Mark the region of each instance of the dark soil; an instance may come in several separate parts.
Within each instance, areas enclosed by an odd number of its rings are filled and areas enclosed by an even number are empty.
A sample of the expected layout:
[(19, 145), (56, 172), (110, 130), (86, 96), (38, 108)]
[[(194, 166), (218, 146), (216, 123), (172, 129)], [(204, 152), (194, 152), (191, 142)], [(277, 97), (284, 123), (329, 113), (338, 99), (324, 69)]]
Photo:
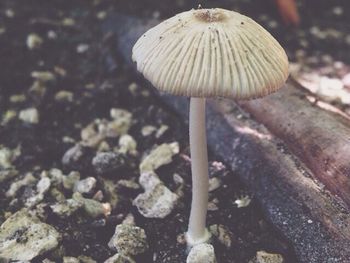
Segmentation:
[[(129, 133), (137, 142), (139, 155), (135, 158), (128, 156), (128, 164), (121, 177), (111, 179), (116, 180), (123, 178), (138, 178), (139, 173), (137, 168), (143, 153), (164, 142), (179, 141), (181, 153), (175, 157), (172, 163), (161, 168), (156, 172), (169, 188), (175, 192), (176, 187), (172, 179), (175, 172), (185, 179), (184, 197), (171, 215), (164, 219), (147, 219), (140, 215), (131, 202), (142, 190), (120, 189), (121, 202), (107, 218), (92, 219), (80, 212), (65, 221), (54, 215), (48, 206), (54, 202), (50, 196), (45, 197), (44, 221), (56, 228), (63, 236), (59, 249), (36, 258), (33, 262), (41, 262), (45, 257), (60, 263), (62, 255), (71, 256), (88, 255), (100, 263), (115, 253), (108, 248), (107, 244), (114, 232), (115, 226), (123, 220), (128, 213), (133, 213), (137, 225), (145, 229), (150, 247), (149, 251), (135, 259), (140, 263), (155, 262), (185, 262), (186, 246), (177, 241), (178, 236), (186, 231), (191, 194), (190, 165), (186, 157), (189, 153), (188, 146), (187, 126), (169, 109), (164, 106), (153, 92), (140, 85), (134, 93), (127, 87), (137, 79), (132, 70), (126, 67), (115, 48), (113, 35), (103, 35), (100, 30), (103, 20), (97, 18), (98, 12), (107, 11), (107, 15), (117, 12), (146, 17), (160, 16), (164, 18), (197, 5), (196, 1), (159, 1), (151, 0), (107, 1), (58, 1), (37, 0), (17, 1), (3, 0), (0, 4), (0, 26), (6, 30), (0, 36), (0, 112), (2, 116), (9, 110), (19, 111), (31, 107), (38, 108), (40, 120), (38, 124), (27, 124), (16, 118), (0, 125), (0, 145), (13, 149), (20, 145), (22, 154), (13, 163), (21, 176), (30, 171), (38, 178), (41, 171), (59, 167), (65, 174), (77, 169), (83, 178), (91, 176), (99, 179), (97, 190), (104, 191), (101, 180), (92, 168), (91, 161), (97, 152), (92, 147), (75, 166), (62, 166), (62, 155), (75, 144), (62, 139), (67, 136), (79, 142), (81, 129), (97, 118), (109, 118), (110, 108), (121, 108), (132, 112), (134, 121)], [(232, 246), (228, 249), (218, 242), (214, 241), (218, 262), (248, 262), (260, 250), (282, 254), (288, 263), (297, 262), (293, 249), (288, 242), (267, 222), (253, 195), (251, 205), (239, 209), (233, 202), (242, 195), (252, 195), (226, 166), (213, 165), (221, 161), (210, 155), (211, 175), (223, 179), (222, 187), (210, 194), (210, 200), (218, 199), (218, 210), (208, 212), (208, 224), (223, 224), (233, 233)], [(347, 7), (347, 1), (310, 1), (305, 1), (301, 10), (305, 18), (301, 27), (306, 28), (315, 23), (325, 27), (332, 26), (349, 33), (349, 26), (342, 17), (335, 18), (330, 9), (335, 6)], [(208, 1), (204, 7), (218, 6), (238, 10), (257, 19), (261, 23), (269, 23), (260, 14), (268, 14), (270, 18), (279, 21), (278, 15), (270, 1), (230, 1), (222, 0), (219, 5), (217, 1)], [(335, 58), (350, 62), (349, 52), (345, 52), (346, 44), (342, 38), (335, 42), (320, 42), (307, 34), (303, 37), (311, 43), (305, 50), (314, 56), (325, 52)], [(25, 186), (17, 193), (15, 201), (6, 197), (5, 193), (16, 178), (0, 184), (0, 224), (4, 221), (8, 212), (14, 213), (23, 207), (23, 201), (34, 185)], [(290, 28), (285, 30), (278, 21), (278, 26), (271, 30), (288, 48), (292, 58), (295, 51), (301, 48), (299, 41), (292, 32), (301, 32)], [(55, 80), (47, 83), (46, 92), (41, 95), (30, 89), (33, 83), (32, 71), (49, 71), (55, 74)], [(154, 136), (142, 137), (141, 128), (147, 124), (158, 127), (163, 124), (170, 127), (159, 139)], [(29, 33), (36, 33), (44, 40), (39, 49), (29, 50), (25, 44)], [(62, 90), (73, 92), (73, 101), (55, 101), (55, 94)], [(10, 96), (23, 93), (26, 100), (19, 102), (10, 101)], [(77, 45), (89, 44), (88, 51), (77, 53)], [(61, 24), (65, 18), (72, 18), (76, 22), (72, 25)], [(118, 144), (118, 139), (107, 141), (112, 148)], [(48, 31), (54, 31), (57, 37), (52, 39), (48, 37)], [(7, 13), (10, 8), (15, 16), (9, 17)], [(149, 91), (150, 96), (144, 96), (144, 91)], [(70, 193), (66, 193), (66, 198), (70, 198)]]

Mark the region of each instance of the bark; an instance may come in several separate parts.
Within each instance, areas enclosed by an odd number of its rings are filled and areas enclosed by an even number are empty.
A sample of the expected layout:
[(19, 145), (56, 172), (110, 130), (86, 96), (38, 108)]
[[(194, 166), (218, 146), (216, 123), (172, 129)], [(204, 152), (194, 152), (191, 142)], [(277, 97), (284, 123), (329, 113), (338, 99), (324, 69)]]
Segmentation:
[(346, 204), (349, 209), (350, 205), (350, 120), (340, 114), (322, 109), (308, 101), (306, 92), (299, 88), (295, 82), (290, 81), (278, 92), (265, 98), (253, 101), (241, 102), (242, 107), (253, 115), (258, 122), (262, 123), (273, 133), (285, 142), (294, 154), (299, 157), (306, 166), (313, 172), (313, 176), (321, 182), (329, 190), (335, 195), (339, 196)]

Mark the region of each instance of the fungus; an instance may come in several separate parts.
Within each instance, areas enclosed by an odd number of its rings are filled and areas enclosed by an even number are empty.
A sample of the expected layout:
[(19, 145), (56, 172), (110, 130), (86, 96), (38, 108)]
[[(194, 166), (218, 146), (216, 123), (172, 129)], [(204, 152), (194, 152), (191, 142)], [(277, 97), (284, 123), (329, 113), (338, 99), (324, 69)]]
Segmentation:
[(274, 92), (282, 86), (288, 77), (288, 59), (284, 50), (276, 40), (262, 27), (250, 18), (235, 12), (216, 8), (214, 9), (198, 9), (181, 13), (163, 22), (148, 31), (134, 44), (132, 58), (137, 64), (137, 69), (158, 89), (172, 94), (191, 97), (190, 102), (189, 129), (192, 177), (192, 202), (188, 230), (186, 234), (187, 243), (191, 246), (201, 243), (206, 242), (210, 236), (206, 228), (206, 217), (208, 201), (208, 162), (205, 123), (205, 98), (212, 97), (221, 97), (235, 99), (251, 99), (261, 97)]

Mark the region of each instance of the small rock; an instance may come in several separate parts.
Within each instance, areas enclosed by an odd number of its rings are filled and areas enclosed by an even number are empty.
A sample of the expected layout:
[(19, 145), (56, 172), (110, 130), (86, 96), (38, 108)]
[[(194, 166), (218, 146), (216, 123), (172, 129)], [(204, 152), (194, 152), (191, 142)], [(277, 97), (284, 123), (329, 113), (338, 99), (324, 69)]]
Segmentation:
[(333, 14), (337, 16), (341, 16), (344, 12), (343, 8), (339, 6), (337, 6), (332, 9)]
[(251, 198), (247, 195), (245, 196), (243, 196), (236, 200), (235, 199), (235, 203), (239, 209), (240, 208), (241, 208), (249, 206), (249, 205), (251, 202)]
[(75, 20), (72, 18), (67, 17), (65, 18), (61, 21), (62, 25), (67, 26), (74, 26), (75, 24)]
[(107, 216), (109, 215), (111, 211), (111, 207), (109, 203), (101, 203), (92, 199), (88, 199), (83, 197), (80, 193), (77, 192), (73, 194), (73, 199), (79, 202), (83, 203), (83, 208), (84, 210), (90, 217), (95, 218), (102, 216)]
[(29, 93), (31, 96), (32, 97), (39, 101), (43, 98), (47, 91), (47, 87), (43, 84), (45, 83), (39, 80), (35, 80), (29, 90)]
[(49, 178), (47, 177), (42, 177), (37, 184), (36, 189), (36, 195), (33, 196), (27, 199), (25, 203), (26, 207), (32, 207), (40, 203), (44, 198), (45, 193), (48, 191), (51, 185), (51, 182)]
[(222, 182), (219, 178), (215, 177), (211, 178), (209, 180), (209, 192), (211, 192), (217, 189), (221, 186)]
[(55, 31), (51, 30), (50, 29), (47, 33), (47, 37), (52, 40), (56, 39), (57, 37), (57, 33)]
[(26, 96), (23, 94), (15, 94), (17, 95), (12, 95), (9, 100), (10, 100), (11, 103), (17, 103), (24, 102), (26, 100)]
[(131, 125), (132, 115), (130, 112), (126, 111), (127, 110), (113, 108), (110, 112), (110, 116), (114, 119), (113, 120), (110, 125), (113, 129), (115, 133), (115, 136), (119, 136), (127, 133)]
[(11, 169), (1, 170), (0, 171), (0, 183), (4, 182), (8, 180), (17, 176), (18, 175), (18, 171), (14, 169), (9, 168)]
[(172, 159), (174, 155), (179, 153), (179, 144), (176, 142), (174, 142), (169, 144), (167, 143), (162, 144), (151, 151), (143, 160), (140, 165), (140, 171), (141, 173), (153, 171), (160, 167), (160, 166), (171, 163)]
[(92, 199), (100, 202), (104, 199), (104, 195), (102, 191), (100, 190), (99, 190), (93, 195)]
[(43, 254), (57, 247), (59, 242), (60, 236), (58, 232), (51, 226), (42, 222), (35, 216), (30, 215), (26, 210), (21, 210), (10, 217), (0, 226), (0, 258), (5, 258), (17, 261), (22, 261), (31, 260), (35, 257)]
[(80, 263), (80, 260), (78, 258), (72, 257), (63, 257), (63, 263)]
[(53, 187), (50, 191), (50, 195), (58, 202), (62, 202), (66, 200), (65, 195), (61, 192), (63, 191), (61, 191), (55, 187)]
[(219, 205), (219, 200), (216, 198), (211, 199), (213, 200), (209, 200), (208, 205), (207, 207), (208, 211), (215, 211), (219, 210), (218, 203)]
[(145, 125), (147, 126), (142, 127), (141, 132), (142, 136), (144, 136), (145, 137), (150, 135), (156, 131), (158, 129), (154, 126), (150, 125)]
[(80, 144), (77, 144), (71, 148), (67, 150), (62, 158), (62, 163), (67, 166), (76, 169), (82, 168), (86, 168), (87, 162), (91, 162), (90, 155), (92, 155), (93, 150)]
[(70, 102), (74, 101), (73, 100), (73, 96), (74, 96), (72, 92), (63, 90), (60, 91), (55, 94), (55, 100), (61, 102), (65, 101)]
[(123, 187), (131, 189), (136, 190), (140, 189), (140, 185), (133, 180), (131, 180), (133, 179), (129, 180), (122, 179), (118, 181), (117, 185)]
[(53, 186), (61, 186), (61, 185), (63, 182), (64, 176), (61, 170), (56, 168), (52, 168), (54, 169), (50, 169), (48, 172), (44, 171), (42, 172), (41, 177), (45, 177), (45, 176), (49, 177)]
[(33, 108), (30, 108), (22, 110), (19, 113), (19, 119), (23, 121), (24, 122), (32, 124), (37, 124), (39, 121), (39, 114), (37, 109)]
[(83, 206), (83, 202), (78, 201), (74, 199), (68, 199), (64, 201), (50, 206), (53, 212), (54, 213), (58, 215), (59, 217), (63, 218), (67, 218), (73, 214), (80, 208)]
[(184, 180), (179, 174), (175, 173), (173, 175), (173, 181), (178, 185), (182, 185), (184, 184)]
[(47, 82), (52, 81), (56, 79), (54, 74), (48, 71), (35, 71), (31, 73), (31, 77), (32, 77), (42, 82)]
[(117, 250), (120, 254), (127, 255), (136, 255), (144, 253), (148, 248), (147, 238), (144, 230), (140, 227), (134, 226), (127, 224), (120, 224), (116, 226), (115, 233), (107, 245), (112, 249)]
[(98, 263), (90, 257), (82, 255), (77, 258), (79, 259), (81, 263)]
[(12, 149), (5, 147), (4, 148), (1, 144), (0, 146), (0, 169), (7, 169), (12, 168), (12, 162), (16, 160), (16, 159), (20, 154), (21, 152), (19, 147)]
[(43, 43), (43, 39), (41, 37), (34, 33), (30, 33), (32, 34), (29, 34), (26, 41), (27, 47), (31, 50), (39, 48), (42, 44)]
[(258, 251), (256, 255), (256, 263), (283, 263), (284, 261), (282, 255), (278, 254), (274, 254), (268, 253), (264, 251)]
[(214, 224), (216, 225), (211, 225), (209, 228), (210, 233), (217, 238), (219, 242), (225, 246), (226, 248), (230, 248), (232, 244), (232, 239), (233, 235), (232, 233), (226, 226), (222, 225), (218, 225)]
[(36, 180), (32, 174), (31, 173), (27, 173), (24, 177), (24, 178), (18, 180), (11, 184), (9, 189), (6, 193), (6, 196), (9, 197), (14, 197), (19, 189), (20, 189), (24, 186), (29, 185), (35, 182)]
[(169, 128), (169, 126), (162, 124), (158, 130), (157, 131), (155, 136), (156, 138), (160, 138)]
[(101, 178), (102, 184), (102, 186), (107, 198), (107, 200), (111, 205), (111, 206), (114, 210), (117, 206), (119, 202), (119, 199), (118, 188), (114, 181), (103, 178)]
[(120, 153), (108, 152), (100, 152), (93, 158), (92, 163), (93, 167), (94, 167), (96, 172), (100, 175), (103, 175), (117, 172), (125, 168), (126, 163), (124, 155)]
[(128, 213), (122, 222), (122, 224), (135, 225), (135, 219), (133, 215), (134, 214), (129, 213), (129, 215)]
[(104, 263), (135, 263), (137, 262), (132, 259), (132, 258), (122, 255), (118, 253), (113, 256), (107, 259)]
[(3, 115), (1, 123), (3, 125), (5, 125), (15, 118), (17, 116), (17, 112), (13, 110), (7, 110)]
[(6, 17), (11, 18), (13, 18), (15, 16), (15, 12), (11, 9), (6, 9), (5, 12)]
[(82, 180), (76, 182), (74, 186), (74, 192), (78, 192), (84, 194), (88, 194), (92, 193), (96, 186), (97, 180), (93, 177), (89, 177)]
[(204, 243), (202, 244), (196, 245), (193, 247), (191, 249), (186, 260), (186, 263), (215, 263), (217, 262), (215, 257), (214, 248), (213, 246), (209, 244)]
[(102, 20), (106, 18), (107, 14), (105, 11), (101, 11), (97, 13), (96, 16), (99, 20)]
[(89, 45), (87, 44), (79, 44), (76, 49), (77, 53), (86, 53), (84, 52), (88, 51), (89, 47)]
[(152, 173), (145, 173), (141, 174), (140, 179), (140, 184), (144, 187), (145, 191), (144, 193), (140, 194), (134, 199), (133, 204), (137, 207), (139, 212), (145, 217), (150, 218), (163, 218), (167, 216), (171, 213), (175, 206), (178, 200), (178, 196), (172, 192), (160, 181), (158, 177), (155, 173), (151, 172)]
[(80, 179), (80, 173), (78, 172), (72, 172), (65, 176), (64, 176), (62, 181), (63, 187), (67, 190), (73, 190), (76, 184)]
[(119, 139), (119, 148), (120, 146), (119, 152), (123, 153), (124, 154), (136, 155), (137, 153), (137, 149), (136, 151), (137, 145), (137, 144), (133, 137), (128, 134), (123, 134)]

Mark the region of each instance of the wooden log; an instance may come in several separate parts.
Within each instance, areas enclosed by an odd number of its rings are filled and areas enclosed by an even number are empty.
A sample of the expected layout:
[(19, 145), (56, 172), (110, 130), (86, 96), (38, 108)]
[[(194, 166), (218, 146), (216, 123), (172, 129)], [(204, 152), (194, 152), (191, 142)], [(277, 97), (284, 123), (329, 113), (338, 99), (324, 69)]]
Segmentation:
[(350, 205), (350, 120), (343, 116), (334, 112), (321, 109), (307, 100), (307, 93), (302, 89), (298, 88), (298, 84), (294, 81), (290, 81), (280, 91), (265, 98), (253, 101), (240, 102), (243, 108), (252, 114), (257, 121), (264, 124), (269, 130), (283, 140), (296, 156), (300, 158), (306, 166), (310, 168), (315, 178), (325, 185), (327, 189), (342, 199), (346, 204), (349, 209)]
[[(314, 152), (305, 147), (302, 154), (294, 154), (299, 148), (292, 143), (304, 144), (295, 130), (294, 140), (285, 142), (281, 139), (287, 139), (283, 132), (285, 128), (277, 128), (280, 122), (288, 124), (285, 119), (291, 118), (293, 114), (292, 104), (287, 103), (290, 107), (284, 110), (282, 115), (278, 116), (278, 110), (274, 111), (271, 118), (266, 117), (271, 109), (267, 104), (272, 103), (277, 106), (283, 107), (283, 101), (274, 102), (273, 96), (277, 97), (282, 96), (277, 94), (255, 102), (246, 102), (241, 105), (265, 124), (281, 138), (276, 137), (262, 125), (253, 120), (233, 101), (213, 100), (208, 100), (207, 119), (208, 144), (211, 149), (218, 157), (222, 158), (251, 189), (260, 203), (267, 217), (271, 222), (293, 245), (300, 262), (310, 263), (329, 262), (349, 262), (350, 256), (350, 219), (349, 212), (339, 201), (321, 187), (313, 178), (322, 178), (315, 174), (316, 161), (310, 157), (305, 157)], [(133, 66), (130, 59), (132, 46), (136, 40), (152, 23), (133, 18), (117, 15), (105, 24), (105, 32), (112, 31), (116, 32), (118, 48), (129, 65)], [(295, 106), (296, 111), (305, 106), (299, 114), (303, 116), (303, 111), (313, 112), (307, 116), (317, 116), (317, 120), (324, 118), (332, 123), (334, 127), (347, 127), (347, 121), (339, 117), (331, 118), (332, 114), (316, 107), (306, 101), (306, 94), (296, 89), (294, 84), (289, 83), (283, 99), (288, 100), (290, 96), (299, 96), (300, 101)], [(186, 121), (188, 117), (188, 100), (184, 98), (166, 95), (160, 96), (167, 104), (172, 106)], [(115, 27), (116, 20), (124, 25), (129, 24), (128, 31)], [(293, 118), (296, 127), (299, 120), (303, 120), (302, 125), (308, 124), (305, 118)], [(309, 135), (308, 143), (317, 142), (317, 138)], [(259, 108), (265, 111), (265, 115), (259, 113)], [(325, 136), (322, 132), (318, 132), (317, 136)], [(313, 130), (309, 130), (309, 134), (313, 134)]]

